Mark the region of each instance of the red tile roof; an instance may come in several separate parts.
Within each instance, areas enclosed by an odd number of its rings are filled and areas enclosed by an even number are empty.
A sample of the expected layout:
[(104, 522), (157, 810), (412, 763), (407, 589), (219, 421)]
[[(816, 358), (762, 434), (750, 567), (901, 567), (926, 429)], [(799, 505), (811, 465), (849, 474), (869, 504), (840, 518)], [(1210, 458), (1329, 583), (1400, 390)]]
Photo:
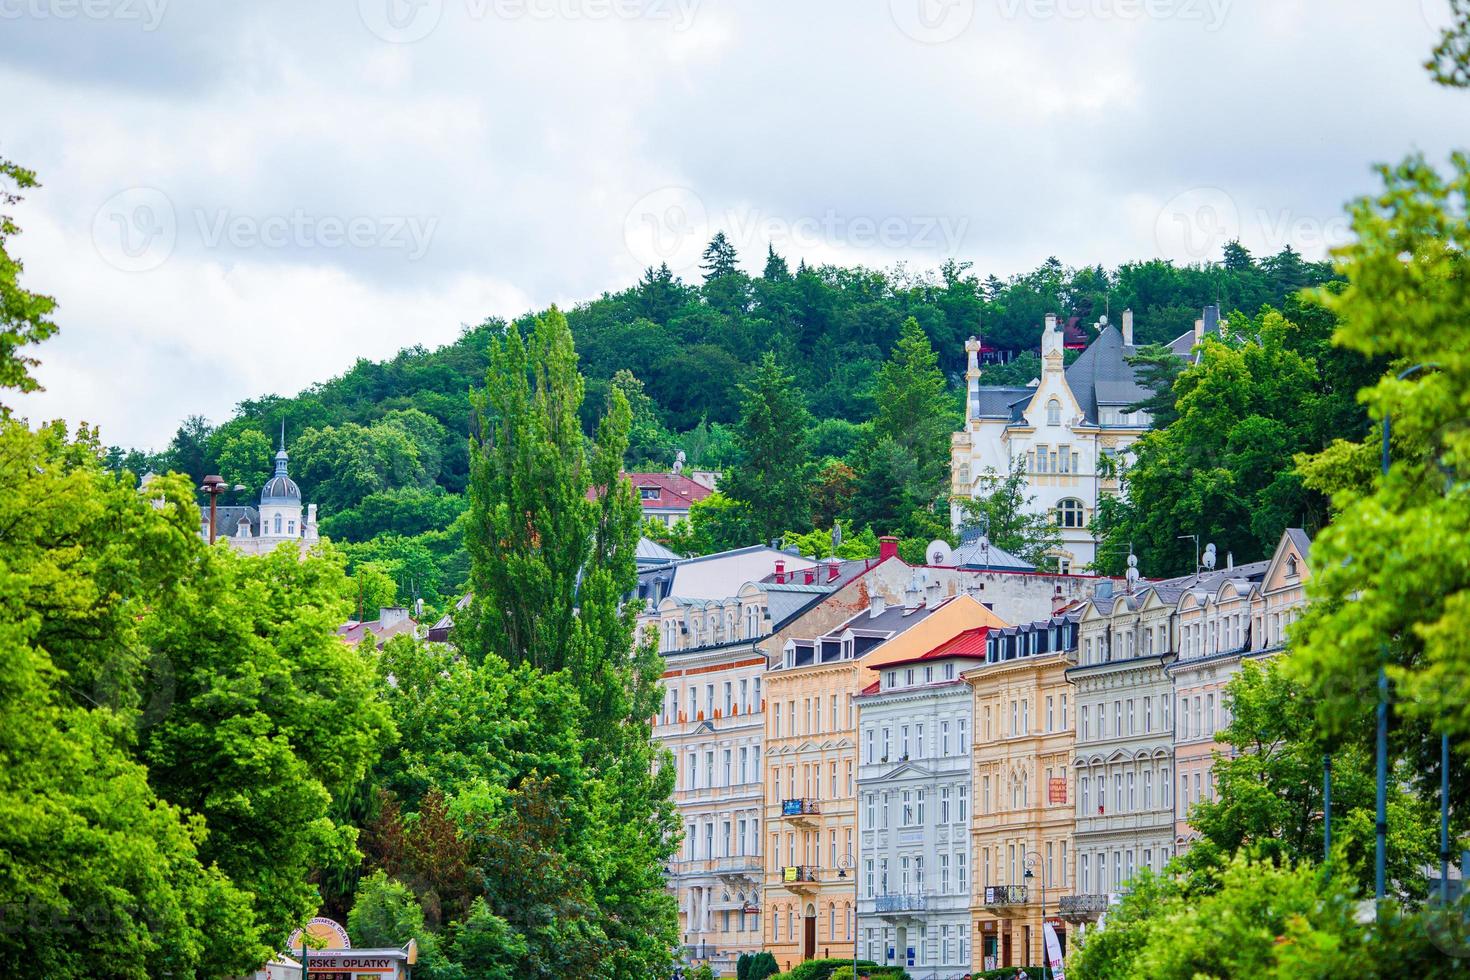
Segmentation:
[[(641, 506), (645, 509), (687, 508), (691, 503), (705, 499), (712, 493), (711, 489), (685, 476), (667, 473), (632, 472), (623, 474), (639, 493)], [(659, 492), (658, 498), (643, 498), (641, 490), (646, 487), (656, 487)], [(589, 488), (588, 499), (595, 499), (598, 493), (597, 488)]]
[(956, 657), (981, 660), (985, 658), (989, 627), (983, 626), (968, 629), (945, 641), (925, 653), (902, 659), (886, 662), (881, 666), (885, 668), (897, 665)]

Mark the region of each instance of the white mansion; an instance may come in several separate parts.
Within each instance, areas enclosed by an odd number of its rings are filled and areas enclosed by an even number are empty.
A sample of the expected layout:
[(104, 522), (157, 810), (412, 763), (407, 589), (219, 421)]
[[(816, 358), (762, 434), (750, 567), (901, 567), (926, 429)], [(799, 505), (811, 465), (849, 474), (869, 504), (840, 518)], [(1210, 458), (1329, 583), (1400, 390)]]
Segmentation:
[[(1121, 330), (1101, 319), (1095, 339), (1070, 366), (1064, 366), (1064, 335), (1054, 314), (1047, 315), (1041, 343), (1043, 369), (1040, 380), (1023, 387), (981, 385), (980, 340), (968, 340), (967, 407), (964, 428), (953, 435), (951, 448), (952, 522), (957, 528), (966, 521), (960, 499), (982, 496), (987, 470), (1004, 477), (1014, 461), (1023, 466), (1035, 510), (1053, 512), (1062, 538), (1056, 554), (1059, 570), (1065, 574), (1092, 566), (1096, 545), (1089, 526), (1102, 496), (1122, 492), (1120, 477), (1125, 452), (1152, 424), (1147, 412), (1128, 410), (1152, 394), (1138, 383), (1134, 367), (1127, 361), (1135, 352), (1132, 310), (1123, 312)], [(1208, 307), (1193, 328), (1169, 344), (1180, 357), (1187, 357), (1205, 334), (1219, 331), (1218, 307)]]

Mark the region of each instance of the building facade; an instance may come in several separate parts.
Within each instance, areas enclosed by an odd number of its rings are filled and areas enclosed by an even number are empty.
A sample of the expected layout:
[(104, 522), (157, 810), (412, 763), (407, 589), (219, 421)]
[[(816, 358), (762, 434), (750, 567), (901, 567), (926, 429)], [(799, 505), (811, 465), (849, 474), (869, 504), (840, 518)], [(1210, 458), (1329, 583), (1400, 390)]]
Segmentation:
[(1134, 352), (1131, 311), (1124, 311), (1122, 330), (1100, 322), (1098, 336), (1072, 365), (1064, 366), (1064, 337), (1055, 315), (1047, 314), (1041, 342), (1042, 374), (1039, 383), (1021, 387), (981, 385), (980, 341), (972, 337), (967, 343), (967, 411), (964, 429), (953, 435), (951, 453), (952, 520), (957, 528), (966, 522), (961, 500), (984, 494), (986, 473), (1005, 476), (1015, 464), (1023, 469), (1034, 509), (1054, 515), (1062, 538), (1055, 557), (1062, 572), (1087, 569), (1095, 558), (1095, 545), (1089, 526), (1102, 495), (1118, 492), (1122, 455), (1152, 423), (1146, 412), (1127, 410), (1151, 394), (1137, 383), (1135, 369), (1126, 361)]
[[(215, 514), (215, 538), (227, 540), (234, 549), (246, 554), (265, 554), (285, 542), (295, 542), (304, 552), (319, 540), (316, 504), (303, 506), (301, 490), (288, 473), (289, 457), (285, 447), (283, 430), (282, 441), (274, 459), (274, 473), (261, 490), (258, 506), (219, 506)], [(201, 538), (210, 540), (210, 511), (206, 505), (201, 511)]]
[(1306, 601), (1305, 584), (1309, 576), (1310, 540), (1302, 529), (1291, 528), (1284, 532), (1269, 563), (1250, 565), (1243, 574), (1221, 578), (1211, 589), (1186, 589), (1176, 603), (1180, 657), (1167, 668), (1174, 685), (1175, 713), (1175, 760), (1178, 777), (1175, 823), (1175, 851), (1186, 851), (1196, 835), (1189, 821), (1189, 809), (1200, 801), (1215, 799), (1214, 754), (1231, 750), (1215, 741), (1216, 734), (1232, 720), (1225, 688), (1246, 659), (1270, 657), (1283, 649), (1286, 628), (1296, 619)]
[(902, 604), (892, 604), (879, 592), (870, 607), (824, 633), (786, 640), (781, 659), (766, 675), (766, 823), (765, 946), (784, 968), (814, 957), (850, 957), (854, 951), (855, 905), (858, 897), (856, 776), (857, 754), (856, 697), (873, 682), (885, 662), (926, 651), (969, 627), (1005, 625), (981, 603), (964, 594), (927, 603), (919, 575), (913, 573)]
[(673, 755), (677, 769), (674, 798), (684, 826), (683, 846), (670, 866), (670, 883), (679, 906), (681, 940), (686, 961), (710, 963), (721, 975), (732, 974), (737, 956), (761, 949), (760, 919), (763, 719), (761, 710), (765, 661), (750, 639), (666, 652), (663, 709), (655, 720), (654, 735)]
[(1213, 593), (1227, 580), (1249, 581), (1264, 572), (1265, 561), (1145, 584), (1130, 567), (1130, 588), (1125, 592), (1098, 595), (1084, 605), (1080, 620), (1077, 664), (1066, 671), (1074, 690), (1076, 813), (1074, 894), (1061, 904), (1063, 915), (1080, 924), (1094, 920), (1141, 867), (1159, 871), (1176, 852), (1175, 749), (1174, 685), (1168, 669), (1179, 657), (1178, 603), (1186, 591)]
[(969, 628), (926, 652), (887, 663), (874, 683), (858, 697), (859, 741), (858, 785), (859, 839), (858, 955), (883, 965), (901, 966), (915, 975), (959, 975), (970, 970), (970, 887), (969, 838), (971, 790), (970, 753), (973, 711), (969, 688), (962, 671), (984, 660), (987, 626)]
[[(1061, 896), (1072, 891), (1075, 817), (1072, 760), (1074, 744), (1072, 689), (1065, 674), (1074, 661), (1078, 629), (1075, 615), (1064, 615), (992, 632), (987, 639), (984, 662), (965, 673), (975, 718), (973, 756), (974, 816), (971, 830), (975, 888), (971, 901), (974, 943), (973, 970), (988, 970), (1045, 963), (1042, 930), (1043, 919), (1056, 916)], [(1054, 922), (1065, 949), (1066, 925), (1058, 919)]]
[[(1089, 527), (1101, 497), (1122, 492), (1121, 478), (1129, 448), (1153, 423), (1147, 412), (1130, 409), (1153, 394), (1141, 385), (1130, 359), (1135, 353), (1132, 310), (1123, 311), (1121, 329), (1101, 318), (1093, 328), (1093, 338), (1073, 364), (1065, 365), (1065, 351), (1080, 345), (1075, 322), (1059, 324), (1056, 315), (1047, 314), (1041, 340), (1042, 373), (1039, 381), (1026, 386), (982, 385), (986, 346), (974, 336), (967, 343), (967, 406), (964, 428), (951, 437), (952, 522), (957, 529), (967, 521), (961, 501), (984, 494), (987, 471), (1004, 477), (1015, 463), (1023, 469), (1034, 510), (1054, 515), (1062, 540), (1053, 555), (1062, 573), (1087, 569), (1095, 560), (1095, 543)], [(1181, 358), (1191, 358), (1206, 336), (1222, 331), (1217, 307), (1207, 307), (1192, 329), (1167, 345)]]

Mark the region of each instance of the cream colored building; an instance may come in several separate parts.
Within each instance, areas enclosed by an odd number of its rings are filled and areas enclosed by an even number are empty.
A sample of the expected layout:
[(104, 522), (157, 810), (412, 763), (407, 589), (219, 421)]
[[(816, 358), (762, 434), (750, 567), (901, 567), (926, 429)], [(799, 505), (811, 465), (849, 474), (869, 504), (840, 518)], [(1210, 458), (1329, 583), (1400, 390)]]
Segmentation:
[(974, 699), (975, 737), (973, 752), (974, 816), (972, 826), (974, 885), (972, 904), (973, 970), (1043, 964), (1042, 915), (1052, 918), (1065, 945), (1066, 924), (1057, 918), (1060, 897), (1072, 891), (1075, 817), (1072, 760), (1074, 744), (1072, 688), (1065, 675), (1074, 660), (1078, 627), (1075, 617), (1065, 615), (989, 633), (985, 663), (964, 673)]
[(965, 594), (927, 603), (919, 578), (913, 575), (902, 605), (892, 605), (880, 593), (869, 610), (857, 613), (836, 628), (784, 642), (780, 661), (766, 675), (764, 948), (772, 952), (783, 969), (810, 958), (852, 956), (854, 943), (858, 825), (855, 779), (857, 732), (855, 697), (877, 679), (876, 669), (891, 660), (920, 653), (970, 627), (1005, 624), (981, 603)]
[(1209, 589), (1195, 588), (1182, 592), (1175, 606), (1180, 639), (1178, 659), (1167, 668), (1175, 689), (1175, 763), (1178, 776), (1175, 822), (1175, 845), (1178, 852), (1186, 851), (1196, 835), (1188, 820), (1191, 806), (1217, 797), (1213, 766), (1216, 753), (1231, 749), (1215, 741), (1216, 734), (1231, 723), (1226, 687), (1246, 659), (1270, 657), (1283, 649), (1286, 628), (1298, 617), (1305, 603), (1311, 541), (1302, 529), (1285, 530), (1269, 563), (1255, 563), (1243, 574), (1225, 578)]
[[(1139, 383), (1137, 371), (1128, 361), (1135, 353), (1132, 311), (1123, 311), (1121, 330), (1103, 318), (1094, 326), (1095, 337), (1072, 365), (1065, 365), (1064, 332), (1054, 314), (1047, 314), (1041, 340), (1042, 372), (1039, 381), (1026, 386), (982, 385), (981, 340), (972, 337), (967, 343), (967, 406), (964, 428), (951, 437), (952, 522), (959, 528), (966, 520), (960, 501), (981, 495), (986, 471), (1006, 476), (1015, 460), (1023, 466), (1034, 512), (1052, 515), (1059, 529), (1062, 543), (1054, 553), (1060, 572), (1082, 571), (1093, 565), (1096, 548), (1090, 525), (1101, 497), (1122, 492), (1120, 473), (1126, 467), (1129, 448), (1153, 423), (1148, 413), (1129, 409), (1153, 394)], [(1179, 357), (1187, 359), (1206, 336), (1221, 332), (1218, 307), (1207, 307), (1190, 332), (1186, 331), (1168, 345)]]
[(1039, 383), (1028, 386), (982, 386), (979, 339), (968, 340), (967, 411), (964, 428), (951, 437), (952, 519), (957, 528), (965, 522), (960, 500), (981, 495), (986, 471), (1005, 477), (1015, 460), (1023, 466), (1033, 509), (1053, 515), (1060, 531), (1061, 543), (1055, 554), (1061, 572), (1080, 571), (1092, 565), (1096, 545), (1089, 527), (1102, 495), (1119, 492), (1118, 467), (1124, 463), (1123, 454), (1152, 424), (1146, 412), (1127, 410), (1151, 394), (1137, 383), (1135, 369), (1126, 361), (1134, 352), (1131, 310), (1123, 313), (1123, 329), (1101, 323), (1097, 337), (1071, 366), (1064, 366), (1063, 334), (1054, 314), (1047, 315), (1041, 341), (1042, 373)]

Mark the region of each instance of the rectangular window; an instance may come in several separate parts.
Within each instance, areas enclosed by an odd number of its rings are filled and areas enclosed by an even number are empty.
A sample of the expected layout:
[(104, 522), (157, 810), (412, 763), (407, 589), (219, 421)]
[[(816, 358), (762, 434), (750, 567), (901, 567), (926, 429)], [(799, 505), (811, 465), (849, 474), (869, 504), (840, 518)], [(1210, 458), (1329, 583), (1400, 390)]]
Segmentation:
[(945, 894), (949, 893), (950, 887), (950, 856), (942, 853), (939, 857), (940, 881), (940, 893)]
[(948, 720), (944, 720), (940, 722), (940, 755), (948, 757), (950, 749), (950, 724)]
[(958, 890), (962, 893), (966, 893), (968, 889), (967, 854), (964, 850), (956, 853), (956, 866), (958, 878), (957, 884)]
[(968, 821), (968, 786), (965, 784), (960, 784), (958, 788), (957, 815), (957, 821), (963, 823)]
[(967, 719), (963, 717), (957, 720), (958, 750), (958, 754), (964, 755), (968, 753), (967, 730)]

